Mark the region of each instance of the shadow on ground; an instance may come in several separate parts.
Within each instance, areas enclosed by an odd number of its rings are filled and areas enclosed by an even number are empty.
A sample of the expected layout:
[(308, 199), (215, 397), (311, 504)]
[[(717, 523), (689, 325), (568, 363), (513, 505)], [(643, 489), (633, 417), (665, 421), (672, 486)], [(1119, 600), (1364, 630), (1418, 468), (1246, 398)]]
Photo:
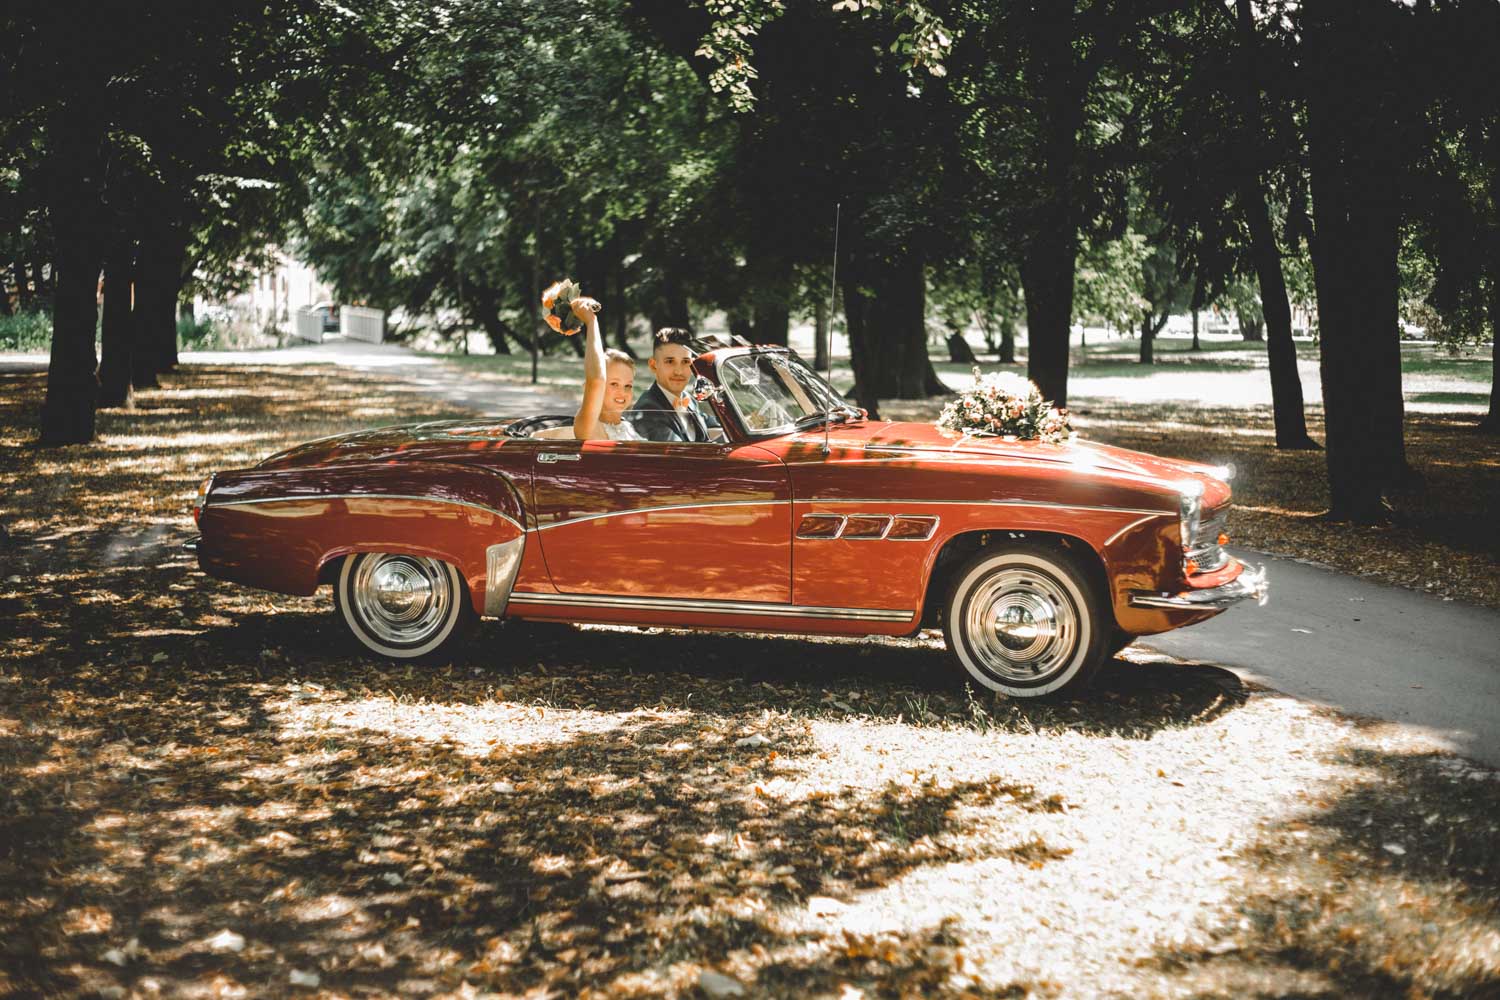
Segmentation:
[[(878, 995), (1018, 996), (1058, 989), (1043, 982), (963, 986), (963, 930), (947, 919), (910, 933), (851, 934), (805, 916), (817, 908), (952, 862), (999, 860), (1045, 875), (1067, 853), (1064, 846), (1008, 833), (1029, 819), (1075, 808), (1056, 789), (993, 775), (944, 785), (852, 775), (840, 785), (800, 787), (823, 758), (811, 732), (831, 719), (942, 736), (949, 731), (1095, 745), (1109, 753), (1224, 720), (1250, 697), (1233, 675), (1211, 665), (1113, 664), (1078, 702), (1013, 703), (964, 689), (935, 638), (882, 642), (486, 624), (452, 664), (434, 669), (376, 663), (348, 649), (326, 601), (254, 593), (204, 579), (179, 544), (193, 533), (184, 508), (202, 475), (350, 425), (441, 416), (369, 379), (282, 370), (182, 373), (175, 389), (143, 395), (139, 412), (103, 415), (103, 443), (45, 454), (21, 443), (41, 382), (8, 380), (0, 402), (0, 482), (9, 537), (0, 555), (0, 616), (12, 631), (0, 656), (0, 994), (281, 994), (301, 980), (344, 994), (440, 994), (472, 987), (553, 995), (692, 995), (702, 968), (718, 968), (763, 995), (836, 995), (846, 982)], [(1457, 925), (1452, 894), (1437, 894), (1390, 926), (1440, 961), (1462, 936), (1493, 931), (1494, 801), (1489, 785), (1463, 786), (1478, 798), (1456, 800), (1434, 760), (1341, 760), (1368, 777), (1368, 791), (1342, 798), (1302, 829), (1351, 866), (1381, 862), (1380, 879), (1359, 879), (1360, 906), (1376, 906), (1379, 892), (1414, 901), (1445, 875), (1475, 897), (1468, 924)], [(1303, 982), (1313, 996), (1464, 984), (1490, 990), (1496, 965), (1431, 965), (1403, 952), (1386, 973), (1372, 944), (1344, 941), (1339, 919), (1354, 876), (1310, 866), (1283, 892), (1247, 884), (1239, 952), (1164, 953), (1140, 974), (1191, 983)], [(1401, 859), (1375, 846), (1397, 822), (1410, 824), (1427, 799), (1475, 818), (1447, 848), (1414, 827)], [(1269, 831), (1243, 861), (1300, 844), (1290, 827)], [(964, 836), (980, 815), (999, 838)]]

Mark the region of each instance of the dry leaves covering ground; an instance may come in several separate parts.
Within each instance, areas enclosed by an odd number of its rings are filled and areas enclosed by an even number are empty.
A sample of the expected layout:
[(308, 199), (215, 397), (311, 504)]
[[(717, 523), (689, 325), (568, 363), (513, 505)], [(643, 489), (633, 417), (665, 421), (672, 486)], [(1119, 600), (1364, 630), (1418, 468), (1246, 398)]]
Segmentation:
[(0, 994), (75, 996), (973, 996), (1500, 996), (1500, 780), (1394, 732), (1316, 711), (1205, 664), (1121, 660), (1077, 703), (1033, 705), (977, 698), (948, 681), (939, 638), (879, 643), (487, 623), (451, 666), (419, 669), (378, 663), (347, 649), (323, 599), (284, 599), (206, 580), (177, 545), (192, 533), (184, 509), (203, 474), (348, 425), (432, 415), (374, 381), (326, 370), (193, 368), (171, 376), (133, 412), (104, 414), (99, 445), (42, 454), (27, 444), (41, 377), (4, 377), (0, 409), (0, 517), (9, 529), (0, 589)]

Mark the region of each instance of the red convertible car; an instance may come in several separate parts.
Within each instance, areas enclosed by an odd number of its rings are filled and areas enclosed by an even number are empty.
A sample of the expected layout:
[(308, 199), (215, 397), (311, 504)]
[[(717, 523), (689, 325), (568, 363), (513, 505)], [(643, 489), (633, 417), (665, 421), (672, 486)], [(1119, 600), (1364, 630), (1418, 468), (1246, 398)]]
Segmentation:
[(218, 472), (204, 483), (196, 508), (200, 568), (219, 579), (298, 596), (332, 585), (337, 616), (364, 647), (389, 658), (431, 658), (447, 654), (476, 618), (483, 617), (812, 634), (901, 636), (941, 627), (958, 668), (980, 685), (1019, 698), (1078, 688), (1132, 638), (1200, 622), (1247, 598), (1265, 602), (1265, 571), (1241, 564), (1224, 550), (1228, 470), (1078, 441), (1060, 444), (966, 436), (927, 424), (871, 421), (786, 349), (734, 347), (703, 353), (695, 365), (721, 427), (707, 442), (557, 440), (536, 433), (571, 423), (571, 415), (429, 423), (356, 432), (303, 444), (243, 470)]

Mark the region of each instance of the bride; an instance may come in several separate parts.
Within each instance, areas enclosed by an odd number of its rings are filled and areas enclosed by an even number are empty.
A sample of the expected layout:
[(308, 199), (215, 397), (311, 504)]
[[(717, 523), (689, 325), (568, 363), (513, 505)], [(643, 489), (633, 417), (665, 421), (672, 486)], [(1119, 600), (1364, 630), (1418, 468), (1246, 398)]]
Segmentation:
[(635, 360), (623, 351), (604, 348), (597, 317), (602, 305), (595, 299), (583, 297), (571, 302), (572, 313), (584, 324), (585, 348), (584, 353), (585, 379), (583, 393), (570, 434), (565, 427), (542, 432), (535, 436), (575, 438), (579, 440), (643, 440), (634, 426), (622, 419), (622, 412), (630, 406), (634, 397)]

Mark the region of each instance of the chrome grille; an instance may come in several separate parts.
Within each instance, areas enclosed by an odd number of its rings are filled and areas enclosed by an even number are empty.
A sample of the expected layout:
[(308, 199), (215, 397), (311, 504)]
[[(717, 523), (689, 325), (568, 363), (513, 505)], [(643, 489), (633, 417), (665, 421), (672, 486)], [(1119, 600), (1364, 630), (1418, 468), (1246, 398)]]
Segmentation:
[(1198, 528), (1193, 538), (1186, 540), (1184, 547), (1184, 558), (1197, 564), (1196, 573), (1209, 573), (1221, 568), (1229, 561), (1229, 555), (1218, 542), (1220, 535), (1226, 533), (1230, 503), (1206, 512), (1199, 522)]

